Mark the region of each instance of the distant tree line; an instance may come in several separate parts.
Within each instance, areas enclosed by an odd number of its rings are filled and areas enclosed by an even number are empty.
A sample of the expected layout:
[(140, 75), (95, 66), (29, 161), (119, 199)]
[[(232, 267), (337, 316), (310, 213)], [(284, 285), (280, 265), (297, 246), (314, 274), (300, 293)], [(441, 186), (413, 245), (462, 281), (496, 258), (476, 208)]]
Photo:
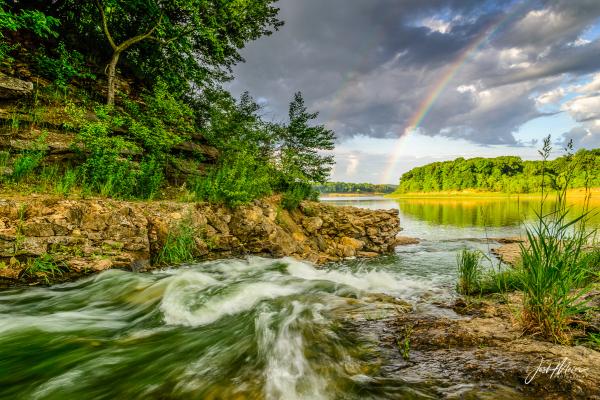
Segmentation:
[(546, 188), (555, 188), (569, 176), (569, 188), (600, 187), (600, 149), (587, 150), (583, 149), (574, 154), (561, 157), (547, 162), (537, 161), (523, 161), (520, 157), (508, 156), (493, 158), (477, 158), (469, 159), (459, 158), (453, 161), (437, 162), (413, 169), (402, 175), (396, 193), (431, 192), (464, 190), (468, 189), (486, 191), (510, 193), (533, 193), (542, 191), (542, 184)]
[(313, 186), (316, 191), (320, 193), (387, 193), (391, 193), (395, 191), (398, 185), (384, 184), (358, 183), (338, 182), (326, 182), (326, 183)]

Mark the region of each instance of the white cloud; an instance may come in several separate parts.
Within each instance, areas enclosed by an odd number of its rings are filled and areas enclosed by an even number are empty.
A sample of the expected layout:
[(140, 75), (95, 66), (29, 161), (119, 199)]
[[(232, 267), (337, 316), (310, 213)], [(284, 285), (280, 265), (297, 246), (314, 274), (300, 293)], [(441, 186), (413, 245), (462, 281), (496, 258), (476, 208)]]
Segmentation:
[(459, 85), (456, 90), (460, 93), (475, 93), (477, 90), (475, 86), (473, 85)]
[(444, 34), (448, 33), (451, 29), (452, 25), (451, 21), (446, 21), (435, 17), (431, 17), (421, 21), (421, 25), (429, 29), (434, 32), (438, 32)]
[(535, 99), (538, 107), (550, 105), (557, 105), (563, 99), (566, 94), (564, 87), (560, 87), (555, 89), (548, 91), (542, 94)]
[(600, 94), (597, 95), (581, 96), (567, 102), (563, 106), (563, 110), (568, 112), (576, 121), (581, 122), (588, 121), (600, 118)]

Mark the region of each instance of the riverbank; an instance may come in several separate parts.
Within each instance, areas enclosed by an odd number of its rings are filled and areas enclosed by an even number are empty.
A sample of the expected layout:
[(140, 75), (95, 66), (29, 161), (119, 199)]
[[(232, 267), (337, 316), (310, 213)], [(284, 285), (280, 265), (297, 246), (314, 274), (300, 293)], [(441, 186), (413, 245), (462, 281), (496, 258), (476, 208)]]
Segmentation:
[[(571, 346), (552, 343), (531, 335), (524, 335), (518, 318), (522, 310), (521, 293), (511, 293), (504, 296), (496, 295), (464, 299), (460, 298), (453, 302), (437, 305), (448, 312), (444, 315), (427, 315), (411, 312), (399, 313), (397, 317), (384, 319), (377, 324), (385, 327), (380, 331), (392, 333), (381, 336), (381, 351), (390, 358), (389, 364), (398, 366), (395, 375), (410, 376), (429, 376), (448, 381), (448, 385), (458, 382), (487, 382), (496, 396), (489, 398), (600, 399), (600, 352), (580, 344)], [(470, 385), (465, 385), (463, 394), (471, 393)], [(478, 394), (485, 393), (485, 389), (477, 388)], [(401, 352), (405, 342), (406, 352)]]
[(114, 268), (138, 271), (199, 260), (209, 260), (238, 257), (252, 254), (270, 257), (284, 257), (289, 256), (319, 264), (355, 257), (372, 257), (392, 251), (400, 225), (397, 210), (368, 210), (351, 207), (335, 207), (317, 202), (302, 202), (297, 209), (290, 211), (283, 209), (280, 196), (274, 196), (232, 209), (226, 206), (208, 203), (182, 203), (165, 201), (137, 202), (100, 199), (69, 200), (49, 196), (0, 198), (0, 284), (4, 286), (23, 284), (48, 284), (73, 280), (83, 276)]
[[(395, 193), (384, 195), (385, 198), (395, 199), (412, 198), (446, 198), (467, 199), (471, 198), (476, 199), (485, 199), (489, 198), (496, 199), (542, 199), (542, 193), (514, 193), (492, 192), (469, 190), (451, 191), (427, 192), (421, 192), (405, 193), (401, 194)], [(588, 194), (591, 195), (591, 199), (596, 200), (600, 200), (600, 188), (590, 188), (592, 189), (577, 188), (567, 190), (567, 198), (572, 199), (585, 199)], [(557, 192), (550, 191), (545, 194), (550, 198), (554, 198)]]

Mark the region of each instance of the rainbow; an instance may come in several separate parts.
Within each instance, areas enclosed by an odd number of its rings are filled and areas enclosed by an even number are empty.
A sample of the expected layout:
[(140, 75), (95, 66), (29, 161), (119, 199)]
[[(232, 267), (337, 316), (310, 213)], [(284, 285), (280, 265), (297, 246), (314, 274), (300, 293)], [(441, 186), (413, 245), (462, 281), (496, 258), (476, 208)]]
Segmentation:
[(391, 176), (395, 169), (400, 156), (400, 152), (406, 139), (411, 133), (415, 132), (431, 110), (433, 105), (456, 75), (461, 68), (468, 60), (471, 55), (499, 29), (512, 13), (506, 13), (493, 22), (465, 48), (432, 87), (431, 91), (422, 101), (414, 114), (408, 121), (406, 126), (401, 135), (385, 169), (382, 175), (382, 182), (388, 183), (391, 179)]

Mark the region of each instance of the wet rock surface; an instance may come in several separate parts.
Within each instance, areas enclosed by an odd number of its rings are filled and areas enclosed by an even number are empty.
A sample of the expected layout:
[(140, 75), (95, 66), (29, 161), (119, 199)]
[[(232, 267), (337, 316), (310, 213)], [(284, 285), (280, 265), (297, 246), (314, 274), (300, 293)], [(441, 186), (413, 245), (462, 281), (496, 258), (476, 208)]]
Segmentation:
[(141, 271), (153, 268), (152, 261), (164, 245), (169, 235), (175, 234), (182, 225), (194, 230), (195, 253), (199, 260), (242, 256), (251, 254), (274, 257), (290, 256), (318, 263), (325, 263), (351, 257), (369, 257), (392, 251), (400, 228), (397, 210), (369, 210), (350, 207), (335, 207), (316, 202), (304, 202), (298, 209), (288, 212), (280, 206), (278, 197), (257, 201), (252, 204), (234, 209), (219, 205), (202, 203), (152, 202), (131, 202), (102, 199), (69, 200), (41, 196), (24, 199), (0, 199), (0, 286), (23, 282), (26, 261), (48, 255), (66, 270), (55, 279), (68, 279), (112, 268), (120, 268)]
[[(523, 335), (514, 310), (511, 306), (493, 301), (482, 301), (476, 304), (467, 304), (460, 300), (454, 304), (445, 306), (450, 315), (446, 316), (409, 312), (400, 312), (394, 317), (370, 323), (369, 329), (377, 332), (384, 375), (394, 379), (401, 378), (413, 382), (436, 382), (439, 398), (466, 398), (470, 395), (480, 398), (488, 389), (494, 394), (491, 398), (600, 399), (600, 352), (581, 346), (566, 346)], [(402, 356), (402, 343), (407, 336), (410, 344), (407, 358)]]

